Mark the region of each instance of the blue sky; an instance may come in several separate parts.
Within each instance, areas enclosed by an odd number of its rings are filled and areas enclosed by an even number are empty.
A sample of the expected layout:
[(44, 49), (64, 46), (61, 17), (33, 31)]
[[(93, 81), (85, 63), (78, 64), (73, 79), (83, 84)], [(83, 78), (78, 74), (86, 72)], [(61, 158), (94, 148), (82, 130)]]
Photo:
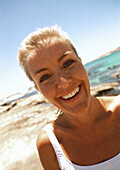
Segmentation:
[(32, 85), (26, 77), (23, 72), (19, 67), (17, 57), (17, 52), (21, 42), (29, 33), (40, 27), (40, 28), (57, 24), (57, 25), (61, 26), (64, 31), (66, 31), (77, 49), (79, 54), (83, 61), (83, 63), (86, 63), (97, 58), (103, 54), (108, 52), (120, 46), (120, 0), (0, 0), (0, 99), (5, 96), (21, 91), (25, 90)]

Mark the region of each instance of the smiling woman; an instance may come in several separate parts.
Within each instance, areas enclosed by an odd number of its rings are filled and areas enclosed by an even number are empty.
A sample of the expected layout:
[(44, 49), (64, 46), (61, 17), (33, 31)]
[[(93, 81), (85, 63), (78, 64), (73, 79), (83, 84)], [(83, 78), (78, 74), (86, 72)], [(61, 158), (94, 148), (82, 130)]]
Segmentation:
[(93, 169), (99, 169), (103, 170), (107, 169), (112, 170), (118, 170), (120, 166), (120, 133), (117, 132), (120, 131), (120, 96), (116, 97), (107, 97), (95, 98), (91, 96), (88, 76), (80, 58), (79, 58), (75, 48), (64, 32), (56, 27), (46, 28), (40, 29), (28, 35), (22, 43), (18, 53), (19, 61), (21, 66), (30, 80), (34, 82), (36, 89), (41, 93), (54, 105), (59, 108), (62, 112), (55, 121), (41, 129), (41, 131), (37, 139), (37, 147), (40, 159), (45, 170), (61, 169), (64, 170), (72, 170)]

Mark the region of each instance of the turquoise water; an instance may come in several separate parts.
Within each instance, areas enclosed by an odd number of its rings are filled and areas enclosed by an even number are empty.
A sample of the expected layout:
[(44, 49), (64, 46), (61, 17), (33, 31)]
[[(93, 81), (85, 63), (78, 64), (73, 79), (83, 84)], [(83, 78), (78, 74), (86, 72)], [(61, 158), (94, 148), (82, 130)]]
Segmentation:
[[(119, 86), (117, 87), (116, 88), (117, 93), (120, 93), (120, 76), (116, 77), (114, 77), (112, 76), (118, 72), (118, 68), (120, 71), (120, 50), (118, 51), (113, 53), (109, 55), (98, 59), (84, 65), (88, 73), (89, 78), (91, 86), (97, 85), (103, 83), (119, 82)], [(26, 94), (20, 97), (10, 101), (6, 101), (9, 103), (10, 103), (19, 99), (33, 95), (34, 95), (38, 92), (37, 91), (33, 91), (26, 95)], [(4, 103), (2, 100), (1, 103)]]
[(95, 85), (103, 83), (120, 82), (120, 78), (119, 76), (116, 78), (112, 76), (116, 73), (117, 73), (118, 69), (120, 69), (120, 50), (118, 51), (113, 53), (109, 55), (98, 59), (86, 64), (85, 65), (86, 70), (87, 70), (90, 82), (91, 85)]

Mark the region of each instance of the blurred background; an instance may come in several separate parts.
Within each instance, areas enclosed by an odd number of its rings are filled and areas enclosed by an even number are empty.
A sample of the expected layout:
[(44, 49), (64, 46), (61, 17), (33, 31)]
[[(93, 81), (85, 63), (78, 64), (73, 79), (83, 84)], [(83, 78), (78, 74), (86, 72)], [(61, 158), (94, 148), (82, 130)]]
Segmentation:
[(91, 85), (91, 92), (93, 96), (110, 95), (118, 95), (120, 92), (120, 0), (0, 0), (0, 158), (0, 170), (41, 170), (43, 169), (39, 160), (36, 147), (36, 138), (41, 129), (46, 124), (55, 119), (57, 115), (55, 110), (51, 110), (51, 104), (33, 89), (33, 85), (26, 77), (23, 71), (19, 67), (17, 56), (17, 53), (21, 42), (30, 32), (34, 31), (38, 28), (42, 28), (47, 26), (51, 26), (56, 24), (62, 28), (69, 36), (76, 48), (88, 73)]
[(17, 57), (17, 52), (21, 42), (29, 33), (36, 30), (36, 28), (40, 28), (57, 24), (59, 26), (66, 32), (67, 32), (70, 38), (73, 42), (79, 53), (79, 55), (82, 59), (84, 64), (99, 57), (104, 54), (108, 52), (117, 48), (120, 44), (120, 32), (119, 34), (120, 26), (120, 0), (59, 0), (61, 1), (55, 0), (0, 0), (0, 99), (6, 96), (10, 95), (19, 91), (23, 91), (32, 86), (30, 82), (26, 78), (23, 72), (19, 67)]

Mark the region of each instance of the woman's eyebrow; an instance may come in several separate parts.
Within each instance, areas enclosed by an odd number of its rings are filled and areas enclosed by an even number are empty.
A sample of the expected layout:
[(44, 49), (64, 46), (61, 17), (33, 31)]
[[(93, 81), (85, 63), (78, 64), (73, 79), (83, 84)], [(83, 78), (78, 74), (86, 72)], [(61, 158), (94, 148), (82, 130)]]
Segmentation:
[(58, 60), (58, 62), (59, 62), (68, 55), (72, 53), (69, 51), (67, 51), (61, 56), (60, 57)]
[(42, 68), (42, 69), (35, 71), (34, 75), (35, 75), (43, 71), (48, 70), (47, 68)]
[[(69, 54), (70, 54), (72, 53), (68, 51), (66, 52), (61, 56), (60, 57), (58, 60), (58, 62), (59, 62)], [(48, 70), (47, 68), (42, 68), (42, 69), (35, 71), (34, 75), (35, 75), (43, 71)]]
[(63, 54), (58, 60), (59, 63), (64, 57), (66, 57), (67, 54)]

